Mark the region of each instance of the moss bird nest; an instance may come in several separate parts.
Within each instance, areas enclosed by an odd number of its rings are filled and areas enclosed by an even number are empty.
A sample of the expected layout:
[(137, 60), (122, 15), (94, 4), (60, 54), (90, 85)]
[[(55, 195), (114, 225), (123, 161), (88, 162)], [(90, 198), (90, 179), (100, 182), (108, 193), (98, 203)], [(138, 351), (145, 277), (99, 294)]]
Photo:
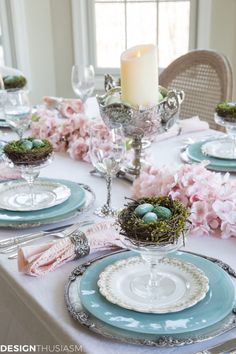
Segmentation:
[(47, 159), (49, 155), (51, 155), (53, 151), (53, 146), (48, 140), (44, 139), (37, 139), (30, 137), (26, 139), (16, 140), (12, 141), (5, 145), (4, 150), (5, 155), (16, 165), (24, 164), (31, 165), (39, 164)]
[(27, 81), (25, 77), (21, 75), (8, 75), (3, 77), (4, 86), (6, 90), (13, 89), (20, 89), (25, 87), (27, 83)]
[[(144, 243), (155, 243), (159, 245), (174, 244), (180, 236), (184, 236), (187, 227), (185, 223), (188, 223), (189, 212), (185, 206), (180, 202), (168, 196), (162, 196), (158, 197), (147, 197), (137, 200), (133, 200), (129, 203), (126, 206), (118, 215), (118, 223), (121, 229), (120, 233), (130, 239)], [(168, 208), (171, 212), (171, 216), (168, 218), (158, 218), (154, 222), (146, 223), (136, 212), (136, 207), (145, 203), (151, 204), (154, 208), (161, 207)]]
[(236, 103), (230, 102), (220, 102), (216, 107), (216, 113), (220, 116), (226, 118), (227, 121), (236, 123)]

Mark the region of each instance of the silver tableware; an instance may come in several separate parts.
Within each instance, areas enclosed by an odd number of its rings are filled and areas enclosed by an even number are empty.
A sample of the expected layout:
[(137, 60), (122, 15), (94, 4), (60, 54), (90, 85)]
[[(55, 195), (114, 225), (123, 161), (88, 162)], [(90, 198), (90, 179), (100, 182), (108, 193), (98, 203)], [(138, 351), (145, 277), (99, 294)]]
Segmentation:
[[(63, 231), (66, 228), (71, 226), (74, 224), (68, 224), (66, 225), (61, 226), (45, 229), (46, 230), (42, 230), (42, 232), (48, 232), (46, 233)], [(0, 249), (3, 248), (7, 247), (10, 245), (5, 245), (5, 241), (12, 241), (12, 237), (9, 238), (0, 240)], [(39, 234), (37, 233), (31, 233), (34, 234)], [(19, 237), (24, 236), (26, 235), (22, 235)], [(28, 233), (27, 235), (29, 235)]]
[[(69, 280), (65, 288), (65, 299), (68, 310), (73, 318), (86, 328), (95, 333), (109, 339), (131, 344), (152, 346), (153, 347), (171, 347), (180, 346), (197, 343), (211, 339), (228, 331), (236, 327), (236, 308), (234, 308), (230, 314), (217, 324), (204, 329), (185, 334), (177, 335), (168, 335), (164, 336), (150, 335), (132, 332), (128, 332), (108, 325), (93, 316), (83, 308), (78, 295), (78, 288), (81, 276), (91, 264), (107, 256), (104, 255), (82, 264), (74, 269), (69, 278)], [(225, 263), (214, 258), (201, 255), (198, 255), (211, 261), (219, 265), (232, 276), (236, 279), (236, 273), (230, 266)], [(111, 253), (109, 255), (125, 251), (122, 249), (121, 251)]]
[(0, 241), (1, 243), (0, 247), (1, 247), (0, 253), (3, 254), (9, 253), (15, 251), (19, 245), (27, 244), (30, 241), (38, 240), (47, 236), (50, 236), (58, 238), (64, 238), (69, 236), (80, 227), (82, 227), (90, 224), (93, 223), (93, 220), (87, 220), (72, 225), (68, 227), (62, 231), (43, 231), (38, 233), (23, 235), (14, 238), (10, 238)]
[[(85, 234), (85, 233), (78, 229), (76, 229), (71, 233), (64, 236), (62, 237), (61, 235), (60, 238), (65, 238), (69, 237), (71, 241), (74, 245), (74, 252), (75, 256), (74, 259), (78, 259), (85, 256), (89, 254), (90, 250), (90, 247), (89, 242)], [(17, 258), (18, 253), (14, 253), (7, 258), (11, 260), (12, 260)], [(85, 223), (80, 227), (90, 224), (91, 222), (87, 223), (89, 224)], [(56, 236), (56, 235), (57, 234), (53, 235)]]

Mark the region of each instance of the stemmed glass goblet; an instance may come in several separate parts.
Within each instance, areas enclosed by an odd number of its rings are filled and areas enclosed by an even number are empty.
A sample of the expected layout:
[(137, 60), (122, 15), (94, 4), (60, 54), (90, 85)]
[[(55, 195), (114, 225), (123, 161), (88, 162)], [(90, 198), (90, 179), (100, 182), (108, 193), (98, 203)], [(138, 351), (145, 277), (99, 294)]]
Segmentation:
[(125, 150), (123, 130), (120, 124), (112, 126), (109, 131), (105, 125), (101, 123), (102, 124), (95, 124), (91, 126), (90, 135), (90, 144), (89, 149), (91, 161), (94, 167), (100, 172), (105, 175), (106, 179), (107, 189), (107, 199), (106, 204), (96, 210), (95, 214), (101, 217), (112, 216), (116, 215), (116, 210), (112, 209), (111, 204), (111, 194), (112, 180), (119, 170), (124, 157)]
[(15, 90), (13, 91), (8, 91), (4, 107), (5, 118), (9, 125), (11, 129), (17, 133), (19, 139), (22, 139), (24, 133), (28, 128), (30, 124), (30, 116), (31, 108), (29, 100), (28, 93), (26, 90)]
[(9, 167), (16, 169), (20, 171), (21, 176), (27, 183), (28, 188), (26, 188), (19, 193), (17, 191), (12, 201), (12, 203), (14, 198), (14, 204), (19, 207), (24, 211), (31, 210), (38, 210), (46, 207), (50, 202), (52, 197), (50, 192), (46, 190), (38, 190), (35, 186), (35, 182), (39, 175), (41, 169), (47, 166), (52, 162), (54, 156), (52, 152), (44, 159), (40, 161), (33, 163), (15, 163), (8, 157), (4, 154), (3, 156), (5, 161)]
[(72, 87), (74, 92), (83, 102), (85, 104), (88, 97), (91, 96), (94, 90), (95, 86), (95, 76), (94, 67), (91, 65), (83, 67), (78, 65), (79, 64), (75, 64), (72, 68), (71, 79)]
[[(224, 138), (219, 139), (214, 143), (216, 144), (215, 151), (219, 154), (220, 151), (220, 156), (225, 158), (236, 159), (236, 120), (231, 118), (220, 116), (219, 114), (215, 113), (214, 117), (216, 123), (225, 128), (226, 132), (226, 136), (222, 137)], [(235, 103), (228, 103), (228, 106), (235, 106)]]
[(182, 247), (184, 242), (183, 237), (178, 238), (174, 243), (168, 243), (165, 245), (160, 245), (148, 244), (144, 242), (137, 242), (125, 237), (121, 239), (125, 247), (140, 254), (142, 258), (148, 266), (142, 274), (137, 274), (133, 278), (130, 285), (131, 287), (131, 291), (139, 297), (148, 299), (151, 302), (162, 301), (169, 297), (175, 290), (176, 286), (175, 281), (176, 279), (169, 274), (167, 276), (159, 270), (159, 265), (161, 264), (161, 260), (169, 254), (177, 250)]

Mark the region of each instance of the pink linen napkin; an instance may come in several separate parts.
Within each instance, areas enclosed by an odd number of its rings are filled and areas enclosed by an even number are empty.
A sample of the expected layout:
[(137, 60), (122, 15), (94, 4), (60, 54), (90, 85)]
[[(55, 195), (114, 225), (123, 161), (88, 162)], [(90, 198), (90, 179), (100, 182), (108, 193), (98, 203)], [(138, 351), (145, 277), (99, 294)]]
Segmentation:
[(78, 114), (79, 113), (84, 112), (84, 105), (81, 99), (76, 99), (62, 98), (46, 96), (43, 98), (43, 102), (47, 108), (52, 109), (57, 109), (63, 116), (67, 118), (71, 118), (74, 114)]
[(178, 124), (175, 124), (166, 132), (157, 136), (155, 140), (157, 141), (161, 141), (178, 135), (179, 131), (180, 128), (181, 130), (181, 135), (186, 134), (192, 132), (203, 131), (209, 129), (209, 125), (207, 122), (200, 120), (198, 116), (194, 116), (194, 117), (186, 119), (181, 120), (180, 119)]
[(17, 179), (21, 178), (20, 172), (12, 168), (5, 166), (7, 165), (3, 162), (1, 163), (0, 164), (0, 180), (6, 180)]
[[(41, 245), (35, 245), (22, 247), (18, 251), (18, 270), (32, 276), (41, 276), (63, 265), (63, 264), (76, 258), (75, 255), (75, 246), (69, 237), (56, 242), (52, 242)], [(120, 240), (120, 236), (118, 231), (114, 225), (114, 222), (102, 222), (91, 227), (84, 232), (89, 242), (90, 248), (90, 254), (99, 251), (122, 248), (122, 243)]]

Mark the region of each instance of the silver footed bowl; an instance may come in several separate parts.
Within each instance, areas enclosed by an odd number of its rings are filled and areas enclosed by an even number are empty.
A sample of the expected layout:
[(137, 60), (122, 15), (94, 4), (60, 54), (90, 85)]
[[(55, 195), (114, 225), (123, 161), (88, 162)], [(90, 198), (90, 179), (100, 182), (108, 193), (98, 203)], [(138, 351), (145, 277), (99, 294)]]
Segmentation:
[(109, 127), (115, 124), (120, 123), (122, 126), (126, 137), (132, 137), (142, 130), (143, 134), (142, 135), (147, 137), (156, 134), (162, 133), (170, 128), (176, 121), (178, 117), (180, 106), (184, 99), (184, 92), (182, 91), (170, 90), (167, 94), (157, 105), (149, 107), (135, 107), (121, 101), (121, 87), (117, 86), (109, 89), (104, 95), (98, 95), (96, 96), (98, 103), (101, 116), (105, 124)]

